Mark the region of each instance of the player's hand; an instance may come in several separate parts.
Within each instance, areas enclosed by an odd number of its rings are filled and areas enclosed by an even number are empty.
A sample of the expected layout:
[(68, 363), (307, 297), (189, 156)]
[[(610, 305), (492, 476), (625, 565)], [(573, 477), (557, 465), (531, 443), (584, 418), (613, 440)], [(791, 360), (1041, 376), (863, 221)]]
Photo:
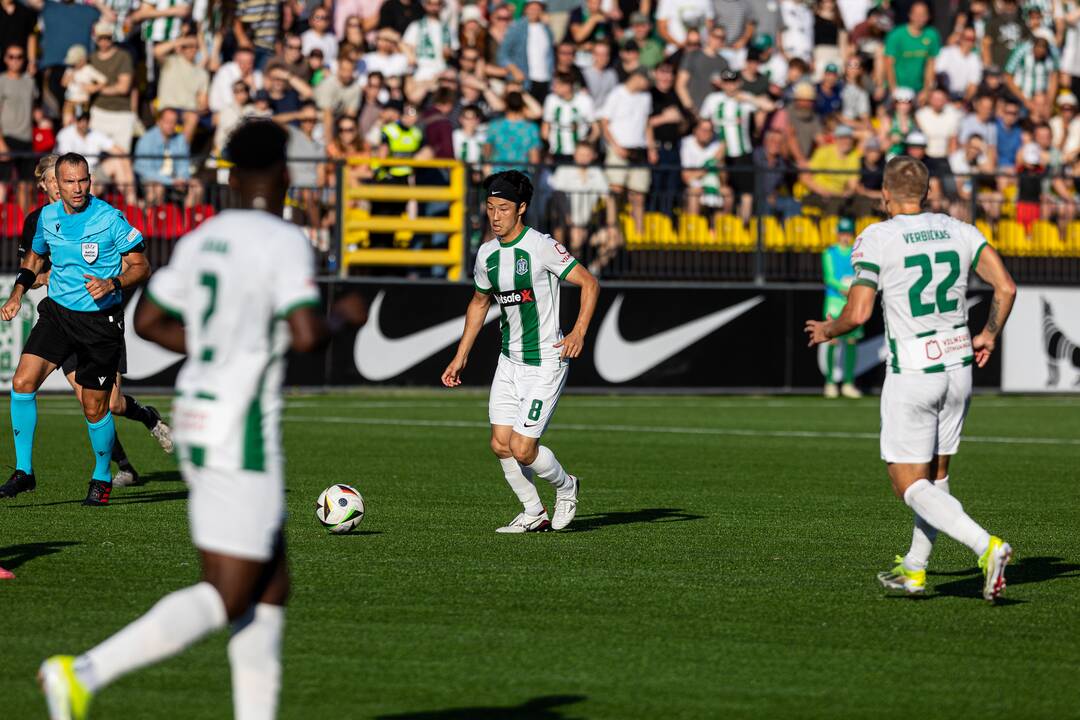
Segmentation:
[(560, 359), (576, 358), (579, 357), (584, 345), (584, 336), (582, 332), (574, 330), (553, 345), (560, 349)]
[(829, 321), (807, 320), (804, 329), (809, 337), (808, 347), (813, 347), (816, 345), (829, 342), (830, 338), (826, 335), (825, 331)]
[(451, 388), (459, 386), (462, 382), (460, 375), (466, 364), (466, 359), (455, 357), (447, 367), (441, 377), (441, 380), (444, 386)]
[(51, 270), (38, 274), (32, 288), (33, 289), (48, 285), (51, 273)]
[(976, 365), (981, 369), (986, 365), (996, 346), (996, 338), (985, 333), (980, 333), (972, 338), (972, 346), (974, 350), (974, 356)]
[(111, 279), (102, 279), (88, 274), (84, 274), (84, 278), (88, 281), (85, 284), (86, 289), (94, 300), (98, 300), (112, 293), (115, 289)]
[(10, 321), (18, 315), (21, 307), (21, 298), (17, 297), (10, 297), (0, 310), (0, 318), (5, 321)]

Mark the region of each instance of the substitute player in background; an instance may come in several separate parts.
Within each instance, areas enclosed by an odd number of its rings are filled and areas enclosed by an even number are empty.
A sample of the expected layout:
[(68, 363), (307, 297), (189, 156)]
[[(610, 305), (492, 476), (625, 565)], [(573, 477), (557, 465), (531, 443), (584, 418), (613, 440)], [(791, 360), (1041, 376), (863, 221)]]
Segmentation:
[[(121, 376), (126, 370), (126, 352), (121, 358), (120, 368), (110, 396), (110, 413), (139, 421), (147, 428), (166, 452), (172, 452), (171, 430), (154, 407), (141, 405), (135, 398), (121, 393)], [(40, 158), (35, 170), (35, 179), (38, 189), (46, 195), (49, 204), (56, 202), (60, 197), (55, 171), (58, 154), (49, 154)], [(118, 472), (112, 478), (113, 487), (139, 484), (139, 475), (128, 458), (117, 434), (114, 438), (111, 460), (117, 464)], [(18, 248), (18, 256), (21, 261), (31, 247), (41, 212), (47, 206), (43, 205), (29, 213), (26, 217)], [(31, 475), (15, 475), (0, 488), (0, 498), (13, 497), (23, 492), (35, 489), (37, 480)], [(72, 354), (62, 364), (62, 371), (81, 402), (81, 388), (75, 380), (77, 357)], [(51, 263), (47, 258), (33, 286), (47, 285)]]
[[(890, 220), (870, 226), (858, 238), (851, 257), (857, 274), (841, 317), (825, 321), (806, 321), (811, 346), (845, 335), (870, 319), (876, 292), (881, 291), (889, 349), (889, 364), (881, 399), (881, 450), (895, 491), (916, 513), (912, 548), (892, 571), (881, 573), (878, 579), (888, 588), (921, 594), (925, 588), (925, 568), (938, 530), (973, 549), (985, 576), (983, 596), (992, 602), (1005, 587), (1005, 569), (1013, 554), (1010, 546), (972, 521), (949, 491), (948, 463), (957, 450), (971, 395), (973, 363), (985, 367), (1013, 305), (1016, 287), (1000, 258), (976, 228), (946, 215), (921, 211), (930, 185), (927, 167), (917, 159), (901, 155), (889, 161), (884, 174), (883, 201)], [(971, 268), (994, 289), (985, 329), (972, 338), (968, 329), (966, 296)]]
[(16, 454), (16, 469), (4, 488), (6, 497), (36, 486), (31, 457), (37, 420), (36, 392), (46, 377), (71, 356), (76, 356), (75, 381), (83, 388), (79, 398), (86, 418), (95, 462), (84, 505), (107, 506), (112, 486), (109, 468), (116, 428), (108, 403), (124, 354), (122, 290), (143, 283), (150, 274), (142, 236), (117, 210), (90, 194), (91, 181), (87, 162), (81, 155), (70, 153), (57, 159), (55, 170), (61, 201), (43, 207), (10, 297), (0, 310), (1, 319), (9, 321), (18, 315), (23, 295), (37, 283), (47, 258), (53, 264), (49, 273), (49, 296), (38, 305), (39, 318), (26, 341), (12, 381), (11, 414)]
[(189, 518), (194, 543), (201, 553), (203, 581), (164, 597), (143, 616), (82, 656), (54, 656), (43, 663), (39, 674), (52, 718), (85, 718), (92, 694), (125, 674), (174, 655), (213, 632), (233, 623), (228, 652), (231, 667), (235, 716), (247, 720), (275, 717), (281, 676), (280, 650), (289, 583), (282, 530), (284, 511), (284, 473), (280, 434), (281, 390), (286, 350), (306, 352), (319, 348), (326, 331), (315, 309), (319, 303), (311, 247), (299, 228), (280, 219), (289, 180), (286, 164), (287, 132), (268, 120), (256, 120), (238, 127), (227, 145), (226, 156), (234, 165), (228, 181), (245, 209), (224, 211), (179, 241), (170, 264), (157, 272), (136, 309), (135, 326), (141, 336), (188, 357), (179, 373), (173, 413), (175, 438), (182, 474), (190, 489)]
[[(837, 242), (822, 252), (823, 278), (826, 290), (823, 314), (824, 319), (838, 318), (843, 311), (854, 275), (851, 257), (855, 225), (850, 217), (840, 217), (837, 224)], [(863, 394), (854, 386), (854, 375), (856, 360), (856, 343), (864, 336), (864, 329), (860, 326), (844, 336), (833, 340), (826, 349), (826, 373), (824, 394), (826, 398), (835, 398), (841, 395), (847, 398), (860, 398)], [(843, 373), (843, 384), (838, 388), (834, 378), (835, 360), (838, 354), (841, 358)]]
[[(489, 397), (489, 417), (492, 428), (491, 447), (501, 463), (505, 478), (523, 505), (523, 511), (497, 533), (523, 533), (565, 528), (575, 516), (578, 501), (579, 481), (565, 471), (552, 452), (538, 443), (553, 414), (567, 378), (568, 360), (580, 355), (599, 292), (597, 280), (554, 239), (523, 224), (533, 192), (531, 181), (519, 171), (506, 171), (487, 178), (483, 184), (488, 192), (486, 211), (495, 239), (483, 244), (478, 252), (474, 272), (474, 295), (467, 308), (465, 327), (455, 356), (442, 375), (443, 385), (452, 388), (461, 384), (461, 374), (494, 297), (501, 310), (501, 353)], [(561, 279), (582, 287), (578, 318), (570, 333), (563, 337), (559, 322), (559, 295)], [(550, 518), (531, 479), (534, 474), (548, 481), (556, 489), (555, 514)]]

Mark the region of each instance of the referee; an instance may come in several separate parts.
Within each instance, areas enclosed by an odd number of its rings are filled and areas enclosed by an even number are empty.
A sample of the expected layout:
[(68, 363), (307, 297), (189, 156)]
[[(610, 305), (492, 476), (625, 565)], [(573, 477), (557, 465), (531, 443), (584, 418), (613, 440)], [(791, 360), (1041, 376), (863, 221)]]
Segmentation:
[(143, 283), (151, 274), (141, 233), (129, 225), (120, 212), (90, 194), (90, 174), (86, 159), (71, 152), (57, 159), (55, 173), (61, 201), (42, 208), (33, 239), (8, 300), (0, 310), (0, 318), (8, 322), (18, 314), (23, 294), (35, 284), (47, 258), (53, 263), (49, 277), (50, 295), (38, 305), (39, 319), (27, 339), (12, 381), (11, 411), (17, 468), (4, 488), (11, 494), (36, 487), (32, 464), (33, 438), (37, 420), (36, 392), (46, 377), (72, 355), (76, 356), (75, 381), (83, 388), (80, 397), (87, 423), (95, 463), (84, 505), (107, 506), (112, 487), (109, 466), (116, 431), (108, 403), (124, 351), (122, 289)]

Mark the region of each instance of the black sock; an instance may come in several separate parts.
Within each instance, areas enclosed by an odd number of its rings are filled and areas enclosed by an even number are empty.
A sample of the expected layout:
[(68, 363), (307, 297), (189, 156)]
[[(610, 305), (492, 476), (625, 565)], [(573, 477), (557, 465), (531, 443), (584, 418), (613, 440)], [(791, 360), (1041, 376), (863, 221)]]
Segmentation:
[(132, 396), (124, 394), (125, 406), (124, 418), (136, 420), (145, 425), (148, 430), (152, 430), (158, 420)]
[(116, 463), (120, 469), (131, 469), (132, 467), (126, 455), (126, 453), (120, 441), (118, 434), (114, 435), (114, 440), (111, 457), (112, 462)]

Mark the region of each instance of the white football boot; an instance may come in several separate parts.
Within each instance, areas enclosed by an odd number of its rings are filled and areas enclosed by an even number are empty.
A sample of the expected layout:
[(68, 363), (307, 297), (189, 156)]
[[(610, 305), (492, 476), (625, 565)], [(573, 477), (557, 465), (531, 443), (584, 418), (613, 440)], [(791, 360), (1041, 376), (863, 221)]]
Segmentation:
[(551, 527), (554, 530), (561, 530), (567, 527), (575, 517), (578, 501), (579, 481), (576, 476), (568, 474), (570, 482), (569, 487), (565, 490), (556, 491), (556, 499)]
[(496, 529), (497, 533), (517, 534), (535, 532), (545, 532), (551, 529), (551, 523), (546, 508), (540, 515), (531, 515), (525, 512), (519, 513), (508, 525)]

